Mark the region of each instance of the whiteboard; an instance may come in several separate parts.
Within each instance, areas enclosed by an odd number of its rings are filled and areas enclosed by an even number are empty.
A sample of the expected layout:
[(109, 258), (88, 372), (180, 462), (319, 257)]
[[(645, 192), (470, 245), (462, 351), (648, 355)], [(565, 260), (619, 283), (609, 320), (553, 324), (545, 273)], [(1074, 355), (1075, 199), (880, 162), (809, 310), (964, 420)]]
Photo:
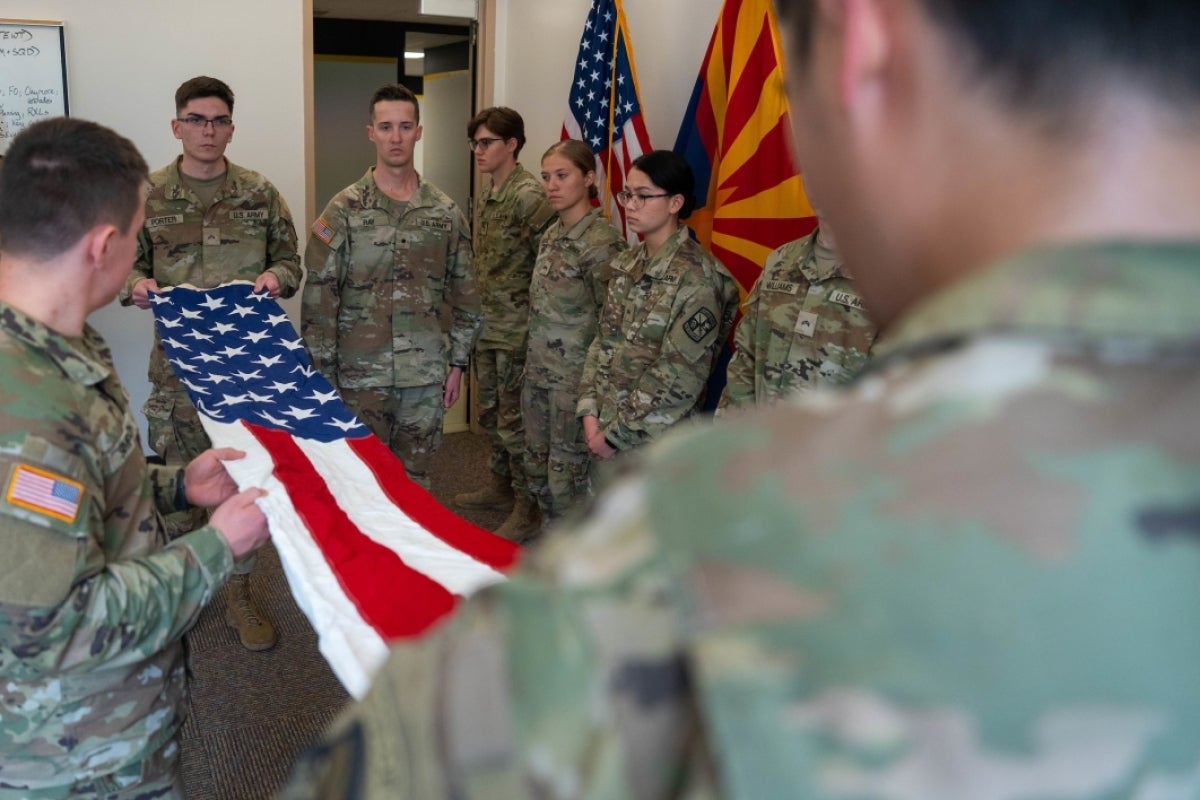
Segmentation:
[(68, 115), (67, 74), (64, 25), (60, 22), (0, 19), (0, 153), (6, 152), (11, 141), (23, 128), (41, 119)]

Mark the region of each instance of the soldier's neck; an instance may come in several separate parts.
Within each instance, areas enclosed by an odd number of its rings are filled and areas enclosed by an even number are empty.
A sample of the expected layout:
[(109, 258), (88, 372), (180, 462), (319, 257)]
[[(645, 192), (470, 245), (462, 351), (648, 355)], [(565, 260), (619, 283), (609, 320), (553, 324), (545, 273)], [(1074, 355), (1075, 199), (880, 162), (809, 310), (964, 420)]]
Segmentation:
[(401, 202), (408, 202), (419, 188), (420, 180), (419, 175), (415, 169), (410, 166), (404, 167), (388, 167), (384, 165), (377, 164), (373, 172), (373, 180), (382, 193), (394, 200)]
[(181, 159), (179, 167), (181, 173), (185, 176), (200, 180), (210, 180), (224, 174), (227, 170), (227, 161), (223, 158), (213, 162), (203, 162), (195, 160), (184, 154)]

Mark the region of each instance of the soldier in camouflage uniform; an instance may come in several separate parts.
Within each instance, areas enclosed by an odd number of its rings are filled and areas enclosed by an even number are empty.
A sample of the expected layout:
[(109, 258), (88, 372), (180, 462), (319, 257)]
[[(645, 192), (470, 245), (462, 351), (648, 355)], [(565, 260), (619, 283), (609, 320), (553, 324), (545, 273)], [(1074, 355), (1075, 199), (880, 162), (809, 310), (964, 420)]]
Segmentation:
[[(176, 118), (171, 121), (172, 132), (182, 143), (183, 154), (172, 163), (151, 174), (144, 229), (139, 237), (139, 250), (134, 269), (120, 295), (121, 303), (149, 309), (149, 292), (186, 283), (205, 289), (235, 280), (253, 281), (256, 290), (277, 297), (290, 297), (298, 290), (302, 276), (296, 234), (288, 206), (276, 188), (262, 175), (229, 162), (223, 154), (233, 135), (233, 92), (223, 81), (202, 76), (185, 81), (175, 93)], [(151, 394), (144, 407), (151, 449), (169, 465), (184, 465), (211, 446), (197, 412), (166, 359), (156, 331), (149, 364)], [(275, 629), (253, 601), (248, 584), (255, 560), (238, 565), (227, 592), (227, 623), (237, 628), (242, 644), (253, 651), (270, 648), (276, 641)], [(186, 531), (204, 523), (203, 509), (171, 516), (169, 522), (175, 530)]]
[(613, 274), (597, 335), (588, 351), (577, 408), (591, 453), (600, 460), (654, 440), (667, 429), (698, 412), (702, 408), (706, 383), (735, 317), (738, 287), (725, 267), (694, 241), (680, 221), (691, 213), (694, 178), (683, 158), (669, 151), (654, 151), (636, 159), (618, 200), (627, 210), (629, 227), (644, 236), (643, 244), (623, 254), (612, 263)]
[(531, 495), (536, 499), (545, 524), (560, 518), (588, 492), (591, 459), (581, 425), (575, 413), (583, 367), (589, 347), (596, 334), (598, 316), (604, 302), (612, 259), (627, 248), (619, 231), (590, 202), (596, 195), (594, 154), (586, 144), (576, 139), (556, 143), (543, 155), (541, 175), (549, 203), (559, 216), (543, 236), (530, 288), (529, 342), (522, 395), (522, 408), (527, 450), (525, 465)]
[(570, 537), (551, 538), (516, 580), (477, 596), (437, 639), (397, 649), (366, 701), (331, 733), (325, 782), (325, 797), (519, 798), (735, 798), (989, 800), (1199, 797), (1200, 793), (1200, 632), (1195, 613), (1200, 571), (1200, 217), (1200, 84), (1198, 7), (1169, 0), (1097, 0), (1079, 5), (1028, 0), (909, 0), (892, 3), (779, 1), (797, 151), (875, 319), (889, 332), (849, 391), (822, 391), (662, 444), (636, 478), (599, 501), (599, 516)]
[[(112, 301), (132, 265), (143, 215), (145, 163), (130, 141), (94, 123), (57, 117), (31, 126), (14, 139), (0, 183), (0, 456), (0, 799), (180, 797), (176, 774), (178, 733), (187, 704), (182, 636), (231, 572), (234, 559), (267, 541), (266, 520), (253, 502), (264, 494), (256, 488), (239, 493), (218, 459), (239, 457), (236, 450), (207, 451), (185, 468), (147, 465), (129, 403), (106, 343), (85, 321), (90, 312)], [(217, 507), (209, 524), (169, 542), (161, 514), (193, 504)]]
[(735, 351), (726, 371), (726, 383), (715, 415), (722, 416), (731, 408), (768, 405), (791, 393), (847, 383), (864, 368), (877, 331), (867, 313), (854, 281), (840, 260), (828, 223), (820, 220), (818, 229), (807, 236), (786, 244), (769, 254), (761, 275), (744, 302), (745, 311), (734, 332)]
[[(334, 197), (313, 225), (305, 255), (308, 278), (303, 296), (302, 331), (315, 367), (340, 391), (345, 402), (402, 461), (409, 477), (428, 489), (430, 485), (429, 465), (440, 444), (445, 410), (457, 400), (462, 375), (482, 322), (478, 297), (470, 271), (471, 248), (465, 216), (445, 193), (421, 178), (412, 165), (413, 148), (422, 135), (417, 98), (403, 85), (386, 85), (371, 98), (368, 137), (377, 148), (377, 162), (363, 177)], [(447, 347), (441, 324), (442, 305), (449, 305), (453, 318)]]
[(536, 503), (531, 498), (524, 470), (525, 440), (521, 417), (521, 390), (528, 338), (530, 283), (542, 233), (555, 216), (536, 177), (516, 161), (526, 140), (522, 118), (513, 108), (497, 107), (481, 110), (468, 124), (467, 132), (478, 170), (492, 179), (480, 191), (474, 207), (475, 274), (482, 300), (485, 324), (475, 351), (478, 421), (487, 433), (491, 442), (490, 483), (477, 491), (458, 495), (453, 502), (468, 509), (502, 509), (514, 497), (513, 510), (496, 533), (518, 541), (539, 530), (541, 522)]

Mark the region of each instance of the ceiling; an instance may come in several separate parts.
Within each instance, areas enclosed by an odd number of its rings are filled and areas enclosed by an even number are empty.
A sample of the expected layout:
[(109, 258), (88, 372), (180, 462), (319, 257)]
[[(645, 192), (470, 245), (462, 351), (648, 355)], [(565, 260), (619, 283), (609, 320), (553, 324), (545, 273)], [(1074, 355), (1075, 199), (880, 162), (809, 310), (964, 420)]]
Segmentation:
[(460, 17), (425, 15), (420, 14), (420, 0), (313, 0), (314, 17), (405, 22), (421, 22), (432, 24), (464, 25), (468, 20)]

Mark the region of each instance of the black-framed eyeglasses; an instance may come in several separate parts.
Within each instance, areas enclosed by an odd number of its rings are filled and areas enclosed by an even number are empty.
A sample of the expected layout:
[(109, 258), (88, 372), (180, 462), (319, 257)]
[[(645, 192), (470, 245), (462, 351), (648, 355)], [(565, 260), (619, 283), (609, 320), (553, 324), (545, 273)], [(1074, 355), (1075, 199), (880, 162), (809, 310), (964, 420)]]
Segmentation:
[(505, 141), (503, 137), (483, 137), (476, 139), (467, 139), (468, 148), (473, 152), (483, 150), (487, 150), (493, 143)]
[(637, 210), (643, 207), (646, 201), (650, 199), (670, 197), (671, 193), (649, 194), (634, 193), (627, 190), (623, 190), (616, 193), (615, 197), (618, 203), (623, 207), (632, 210)]
[(215, 130), (222, 129), (226, 129), (233, 125), (233, 121), (231, 117), (227, 116), (221, 116), (213, 118), (208, 118), (198, 115), (187, 115), (189, 116), (177, 118), (177, 121), (195, 129), (202, 130), (210, 124)]

